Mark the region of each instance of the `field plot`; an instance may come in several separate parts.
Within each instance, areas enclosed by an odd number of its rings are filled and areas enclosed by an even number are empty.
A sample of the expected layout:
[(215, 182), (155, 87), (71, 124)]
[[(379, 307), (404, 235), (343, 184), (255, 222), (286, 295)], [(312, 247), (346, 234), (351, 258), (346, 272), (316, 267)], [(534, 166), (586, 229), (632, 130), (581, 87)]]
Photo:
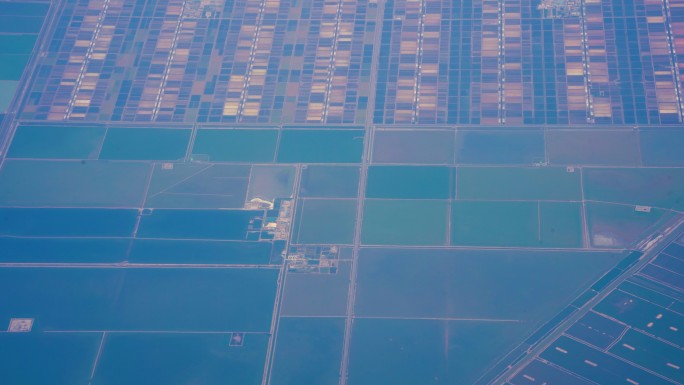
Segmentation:
[(452, 203), (451, 243), (455, 245), (469, 245), (484, 246), (488, 245), (509, 246), (529, 246), (538, 244), (540, 239), (538, 229), (539, 219), (538, 202), (474, 201), (456, 201)]
[(455, 130), (400, 130), (394, 131), (376, 130), (374, 136), (372, 162), (377, 163), (450, 164), (454, 164), (455, 138)]
[(454, 169), (449, 167), (435, 166), (370, 166), (368, 170), (366, 194), (366, 198), (424, 199), (449, 199), (453, 194), (455, 180)]
[(138, 214), (138, 210), (110, 209), (92, 209), (88, 208), (78, 209), (54, 208), (0, 208), (0, 236), (41, 237), (127, 237), (132, 235)]
[[(677, 325), (682, 323), (681, 315), (684, 308), (684, 299), (681, 295), (679, 290), (668, 285), (664, 282), (652, 278), (643, 273), (646, 267), (652, 266), (656, 263), (652, 260), (651, 263), (642, 268), (639, 274), (633, 276), (628, 280), (620, 285), (619, 289), (628, 294), (649, 302), (658, 307), (654, 308), (649, 308), (646, 310), (658, 310), (658, 308), (664, 308), (672, 312), (665, 318), (665, 314), (660, 317), (656, 314), (654, 323), (650, 326), (646, 322), (646, 331), (648, 335), (653, 335), (662, 340), (667, 340), (677, 345), (682, 346), (684, 340), (677, 331), (672, 329), (678, 329)], [(643, 329), (642, 325), (634, 325), (636, 328)], [(655, 331), (651, 332), (652, 327)]]
[(94, 385), (134, 384), (139, 382), (178, 385), (193, 383), (212, 385), (259, 385), (261, 381), (268, 340), (268, 334), (243, 334), (242, 346), (231, 346), (231, 334), (143, 334), (113, 333), (106, 336), (92, 383)]
[[(327, 7), (309, 0), (301, 2), (291, 1), (263, 4), (257, 1), (236, 4), (223, 0), (194, 3), (182, 7), (175, 1), (142, 1), (135, 8), (120, 3), (110, 4), (103, 10), (99, 4), (69, 3), (59, 15), (60, 27), (52, 36), (33, 92), (36, 99), (31, 101), (27, 116), (40, 119), (75, 119), (123, 121), (250, 123), (364, 124), (372, 87), (371, 64), (376, 31), (377, 4), (363, 0), (349, 2), (339, 7), (334, 3)], [(78, 57), (83, 54), (82, 45), (92, 42), (97, 55), (66, 64), (57, 57)], [(75, 81), (82, 67), (86, 72), (88, 83)], [(48, 85), (51, 81), (62, 86), (57, 94)], [(84, 14), (94, 16), (83, 23)], [(115, 55), (117, 59), (110, 63), (108, 55)], [(74, 106), (73, 100), (85, 101)], [(159, 46), (158, 41), (168, 42)]]
[(595, 169), (585, 169), (584, 174), (584, 187), (587, 200), (591, 200), (649, 206), (684, 211), (684, 168), (597, 168)]
[(118, 239), (94, 238), (28, 238), (0, 237), (0, 262), (11, 263), (21, 262), (46, 263), (108, 263), (121, 262), (125, 260), (131, 239), (122, 238)]
[(213, 162), (273, 162), (275, 154), (278, 136), (278, 131), (262, 129), (257, 130), (227, 129), (198, 129), (192, 150), (193, 158)]
[(639, 137), (637, 132), (625, 126), (625, 129), (611, 130), (602, 129), (582, 130), (551, 130), (547, 131), (546, 143), (550, 163), (557, 165), (591, 165), (636, 166), (642, 164), (639, 149)]
[(193, 240), (184, 240), (166, 239), (162, 240), (150, 239), (134, 239), (128, 260), (133, 263), (146, 263), (169, 264), (182, 263), (205, 264), (268, 264), (272, 253), (272, 243), (265, 242), (203, 240), (199, 241)]
[(114, 160), (176, 160), (184, 158), (188, 148), (191, 132), (189, 129), (166, 129), (153, 127), (151, 128), (113, 128), (109, 127), (107, 131), (100, 156), (100, 159)]
[(43, 23), (43, 16), (31, 15), (31, 12), (45, 13), (47, 6), (46, 4), (35, 3), (23, 4), (11, 3), (4, 6), (3, 8), (12, 8), (21, 7), (27, 14), (15, 9), (7, 13), (7, 9), (2, 10), (3, 12), (0, 17), (0, 32), (5, 33), (34, 33), (39, 31)]
[(355, 319), (354, 325), (349, 374), (349, 385), (356, 385), (388, 383), (399, 385), (432, 384), (472, 384), (490, 368), (509, 350), (519, 342), (527, 326), (523, 323), (401, 319)]
[(564, 167), (459, 167), (457, 171), (457, 198), (462, 199), (491, 200), (581, 200), (581, 189), (580, 172), (573, 169), (568, 170)]
[(147, 215), (142, 215), (137, 235), (143, 238), (200, 239), (245, 240), (250, 222), (253, 218), (264, 215), (262, 211), (237, 210), (192, 210), (156, 209)]
[(536, 360), (527, 366), (516, 376), (508, 381), (511, 385), (529, 385), (529, 378), (533, 378), (541, 383), (554, 384), (592, 385), (594, 385), (594, 383), (579, 377), (562, 369), (547, 364), (537, 360)]
[(155, 165), (145, 201), (145, 207), (156, 208), (240, 208), (244, 207), (251, 170), (250, 166), (244, 165), (203, 164), (187, 163), (164, 163)]
[(251, 172), (247, 197), (247, 201), (257, 198), (268, 201), (272, 201), (276, 198), (290, 198), (293, 193), (296, 169), (294, 166), (278, 166), (254, 165)]
[[(2, 34), (0, 37), (0, 52), (7, 54), (20, 54), (29, 55), (33, 50), (34, 45), (38, 37), (38, 34)], [(43, 4), (44, 10), (37, 10), (38, 12), (42, 11), (46, 11), (49, 6), (48, 4)], [(4, 8), (12, 3), (4, 2), (0, 6)], [(7, 11), (7, 9), (0, 9), (0, 12), (3, 13)], [(21, 6), (21, 3), (14, 3), (15, 6)]]
[(359, 317), (405, 317), (418, 318), (425, 317), (508, 320), (524, 323), (530, 332), (554, 315), (624, 257), (624, 253), (600, 252), (571, 252), (488, 250), (372, 249), (363, 249), (359, 261), (355, 314)]
[(658, 340), (636, 331), (632, 330), (628, 330), (616, 345), (609, 350), (618, 356), (636, 364), (665, 376), (679, 383), (684, 382), (684, 376), (680, 369), (684, 364), (684, 352), (679, 348)]
[(280, 144), (278, 149), (277, 160), (281, 163), (360, 163), (362, 155), (364, 130), (291, 130), (282, 130)]
[(278, 269), (185, 269), (66, 268), (57, 269), (35, 268), (2, 268), (0, 272), (0, 290), (15, 293), (5, 299), (0, 314), (0, 319), (7, 320), (11, 318), (35, 318), (34, 330), (109, 330), (156, 331), (215, 331), (268, 332), (275, 294)]
[(671, 287), (672, 289), (681, 291), (684, 290), (684, 274), (682, 274), (683, 270), (681, 270), (683, 264), (682, 261), (674, 258), (669, 258), (669, 263), (664, 263), (664, 259), (662, 256), (658, 262), (644, 267), (640, 272), (645, 276), (664, 285)]
[(276, 345), (276, 349), (270, 384), (275, 385), (296, 385), (300, 384), (337, 385), (339, 381), (339, 374), (345, 323), (345, 318), (291, 318), (283, 317), (280, 321)]
[(581, 204), (570, 202), (540, 202), (539, 207), (539, 239), (540, 245), (547, 247), (565, 247), (570, 248), (583, 246), (584, 240), (582, 225), (582, 211)]
[(298, 206), (299, 216), (295, 219), (298, 223), (297, 230), (294, 236), (297, 243), (304, 244), (352, 244), (356, 222), (356, 217), (357, 199), (310, 199), (301, 199)]
[(510, 129), (506, 131), (484, 130), (458, 130), (456, 140), (456, 164), (496, 164), (500, 165), (515, 164), (537, 164), (545, 162), (544, 135), (541, 130), (532, 130)]
[(69, 161), (6, 160), (0, 170), (0, 204), (14, 206), (112, 207), (140, 207), (144, 198), (147, 182), (151, 169), (149, 164), (133, 162)]
[(676, 241), (680, 243), (673, 243), (668, 246), (664, 251), (665, 254), (676, 257), (680, 259), (684, 259), (684, 245), (683, 247), (681, 243), (682, 243), (681, 238), (680, 240)]
[(680, 272), (684, 272), (684, 260), (664, 253), (658, 256), (653, 262), (653, 265), (663, 268), (676, 273)]
[(0, 2), (0, 63), (3, 63), (0, 67), (0, 113), (4, 113), (10, 105), (22, 75), (28, 63), (35, 44), (50, 6), (49, 3), (14, 1)]
[[(684, 299), (678, 294), (676, 289), (665, 285), (644, 275), (643, 276), (643, 268), (638, 274), (633, 276), (628, 280), (622, 283), (618, 288), (622, 291), (638, 297), (658, 306), (668, 309), (681, 314), (684, 307)], [(659, 262), (657, 258), (651, 261), (649, 265), (655, 265)], [(658, 257), (668, 255), (663, 250)]]
[[(18, 54), (12, 54), (8, 55), (4, 54), (0, 54), (0, 60), (3, 60), (2, 70), (0, 70), (0, 77), (5, 83), (5, 85), (15, 89), (18, 84), (18, 79), (20, 79), (30, 58), (30, 55)], [(0, 28), (0, 33), (17, 32), (21, 33), (28, 32), (32, 32), (30, 31), (36, 27), (27, 27), (26, 29), (20, 28), (13, 28), (14, 26), (10, 29), (4, 28)], [(9, 95), (5, 97), (5, 103), (9, 103), (10, 100)], [(0, 16), (0, 23), (8, 20), (5, 18)]]
[(302, 167), (302, 173), (299, 194), (299, 196), (304, 197), (337, 198), (355, 198), (358, 194), (358, 189), (360, 168), (353, 166), (330, 166), (312, 165), (310, 166)]
[(99, 126), (88, 127), (84, 126), (55, 125), (51, 126), (42, 126), (20, 125), (16, 130), (8, 154), (9, 158), (69, 159), (97, 159), (104, 137), (106, 128)]
[(619, 248), (630, 247), (657, 229), (658, 224), (672, 216), (663, 210), (653, 209), (647, 212), (637, 211), (634, 206), (613, 204), (595, 203), (587, 203), (586, 209), (588, 229), (592, 247), (609, 247)]
[(439, 200), (385, 200), (367, 199), (365, 204), (361, 238), (362, 244), (373, 245), (444, 245), (446, 241), (446, 229), (448, 217), (448, 202)]
[(451, 244), (456, 245), (481, 246), (526, 246), (549, 247), (581, 247), (583, 242), (582, 229), (581, 207), (579, 203), (567, 202), (498, 201), (457, 201), (452, 202), (451, 237)]
[[(465, 3), (455, 6), (447, 2), (414, 3), (399, 0), (386, 2), (382, 28), (382, 43), (379, 57), (374, 123), (427, 125), (434, 124), (497, 124), (503, 122), (503, 112), (499, 103), (503, 88), (502, 63), (497, 59), (503, 38), (499, 26), (501, 16), (496, 9), (477, 3)], [(513, 95), (521, 86), (513, 83), (521, 77), (511, 73), (506, 87)], [(513, 118), (515, 106), (509, 103), (507, 112), (509, 119)], [(521, 33), (513, 46), (519, 49)], [(542, 96), (534, 105), (544, 104)]]
[[(11, 103), (15, 93), (17, 86), (18, 88), (19, 81), (13, 80), (0, 80), (0, 86), (2, 91), (0, 91), (0, 106), (3, 106), (2, 112), (6, 112), (7, 108)], [(0, 117), (0, 121), (1, 123), (4, 119), (5, 114), (1, 112)]]
[(37, 384), (52, 385), (75, 384), (88, 384), (93, 366), (100, 342), (101, 335), (97, 333), (64, 334), (60, 333), (0, 333), (0, 369), (3, 374), (3, 384)]
[(577, 339), (580, 339), (601, 349), (606, 349), (613, 344), (622, 334), (625, 330), (626, 326), (602, 316), (594, 312), (589, 312), (576, 323), (570, 327), (566, 333)]
[(566, 337), (561, 337), (540, 356), (581, 376), (602, 384), (613, 384), (624, 383), (628, 379), (640, 384), (659, 385), (672, 384), (670, 382), (638, 368), (626, 362)]
[(350, 277), (350, 262), (339, 261), (336, 274), (288, 273), (285, 285), (282, 301), (281, 316), (335, 316), (342, 317), (346, 315), (346, 308)]
[(643, 163), (648, 166), (684, 166), (684, 153), (681, 148), (684, 148), (684, 132), (679, 128), (654, 127), (639, 130), (640, 138), (640, 145)]
[[(595, 306), (566, 330), (560, 330), (564, 335), (556, 334), (555, 341), (550, 341), (550, 346), (539, 355), (547, 366), (541, 365), (539, 361), (535, 361), (520, 370), (509, 382), (516, 385), (524, 384), (526, 380), (544, 381), (557, 380), (564, 377), (550, 368), (562, 368), (570, 376), (581, 376), (596, 383), (607, 384), (627, 383), (636, 384), (658, 384), (681, 383), (684, 379), (680, 370), (684, 362), (684, 354), (681, 349), (684, 343), (680, 330), (684, 327), (684, 300), (681, 289), (648, 275), (649, 270), (657, 266), (662, 257), (684, 254), (684, 248), (676, 241), (656, 249), (657, 254), (650, 253), (636, 272), (631, 272)], [(672, 267), (672, 274), (681, 273), (683, 264)], [(632, 264), (621, 263), (619, 267), (623, 270), (637, 261), (632, 260)]]
[[(666, 305), (657, 305), (631, 293), (630, 289), (613, 291), (600, 303), (596, 306), (594, 310), (640, 330), (644, 330), (658, 338), (672, 342), (680, 346), (684, 343), (684, 339), (678, 331), (684, 328), (684, 317), (679, 313), (666, 309)], [(652, 322), (650, 328), (648, 325)]]

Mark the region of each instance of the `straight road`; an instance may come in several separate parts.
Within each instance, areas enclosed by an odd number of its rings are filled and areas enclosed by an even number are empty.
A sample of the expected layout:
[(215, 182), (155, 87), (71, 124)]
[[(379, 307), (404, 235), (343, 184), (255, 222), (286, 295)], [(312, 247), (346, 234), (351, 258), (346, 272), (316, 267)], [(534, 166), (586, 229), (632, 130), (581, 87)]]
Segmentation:
[(368, 103), (369, 108), (367, 109), (363, 151), (358, 190), (358, 199), (355, 231), (351, 267), (349, 289), (347, 300), (345, 331), (343, 341), (343, 352), (340, 367), (340, 385), (347, 385), (348, 379), (349, 361), (354, 315), (353, 311), (355, 305), (358, 262), (361, 245), (361, 235), (368, 170), (373, 151), (374, 127), (373, 123), (378, 67), (382, 35), (380, 28), (383, 24), (385, 0), (378, 0), (377, 4), (376, 17), (376, 34), (374, 44), (370, 80), (369, 98)]

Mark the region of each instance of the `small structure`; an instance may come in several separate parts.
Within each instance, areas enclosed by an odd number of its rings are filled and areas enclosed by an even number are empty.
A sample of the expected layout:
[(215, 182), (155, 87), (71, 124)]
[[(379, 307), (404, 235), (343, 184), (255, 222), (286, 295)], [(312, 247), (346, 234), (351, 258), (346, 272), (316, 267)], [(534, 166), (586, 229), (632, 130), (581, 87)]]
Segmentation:
[(34, 323), (34, 319), (30, 318), (12, 318), (8, 328), (8, 332), (14, 333), (21, 332), (30, 332)]
[(274, 202), (266, 200), (256, 197), (245, 203), (244, 208), (247, 210), (270, 210), (274, 208)]
[(337, 270), (339, 254), (339, 247), (334, 245), (318, 246), (303, 246), (300, 245), (291, 247), (287, 257), (287, 268), (289, 272), (298, 273), (335, 274)]
[(231, 336), (229, 344), (230, 347), (239, 347), (244, 345), (244, 341), (245, 333), (239, 332), (235, 332), (231, 334)]
[(576, 17), (580, 16), (581, 0), (542, 0), (538, 7), (539, 10), (543, 12), (543, 17), (548, 18), (555, 18)]
[(637, 205), (635, 208), (636, 213), (637, 212), (650, 213), (652, 208), (649, 206), (641, 206)]

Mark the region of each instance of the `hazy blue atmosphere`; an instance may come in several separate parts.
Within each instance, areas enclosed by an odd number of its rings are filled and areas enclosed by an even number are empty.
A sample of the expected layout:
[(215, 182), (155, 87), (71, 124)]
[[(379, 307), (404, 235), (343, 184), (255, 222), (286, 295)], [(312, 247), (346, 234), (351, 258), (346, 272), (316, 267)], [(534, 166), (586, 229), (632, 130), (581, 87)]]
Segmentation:
[(0, 292), (0, 385), (637, 385), (684, 384), (684, 0), (0, 0)]

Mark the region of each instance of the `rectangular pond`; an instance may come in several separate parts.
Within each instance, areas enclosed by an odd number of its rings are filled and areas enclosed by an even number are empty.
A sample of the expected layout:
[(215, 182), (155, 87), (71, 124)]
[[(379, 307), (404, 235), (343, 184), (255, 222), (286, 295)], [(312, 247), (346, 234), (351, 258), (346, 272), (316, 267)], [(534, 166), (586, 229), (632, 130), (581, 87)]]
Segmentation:
[(0, 319), (21, 318), (35, 318), (35, 330), (107, 330), (152, 331), (254, 331), (268, 332), (270, 326), (278, 274), (278, 269), (200, 268), (14, 268), (1, 268), (0, 273), (0, 290), (16, 293), (6, 299), (0, 312)]

